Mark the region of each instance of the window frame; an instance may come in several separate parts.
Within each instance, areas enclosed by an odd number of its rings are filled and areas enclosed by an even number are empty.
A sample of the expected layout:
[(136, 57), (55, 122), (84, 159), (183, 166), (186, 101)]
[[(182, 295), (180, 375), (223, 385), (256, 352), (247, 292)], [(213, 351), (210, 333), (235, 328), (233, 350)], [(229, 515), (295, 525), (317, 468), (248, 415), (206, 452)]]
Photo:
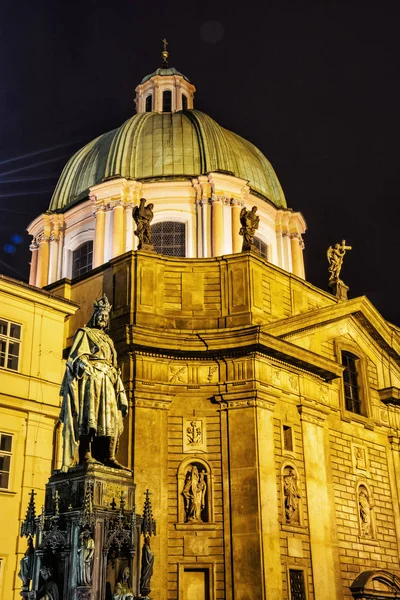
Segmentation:
[[(7, 335), (0, 334), (0, 341), (3, 340), (6, 342), (5, 353), (4, 366), (0, 365), (0, 369), (3, 369), (13, 373), (20, 372), (21, 349), (22, 341), (23, 326), (22, 324), (4, 317), (0, 317), (0, 321), (3, 321), (7, 323)], [(10, 356), (17, 356), (17, 366), (15, 369), (7, 366), (9, 355), (9, 347), (10, 341), (15, 344), (18, 344), (18, 355), (13, 354)], [(11, 325), (17, 325), (20, 329), (20, 338), (15, 338), (10, 335)]]
[(305, 599), (308, 600), (309, 596), (308, 583), (308, 568), (301, 566), (297, 564), (287, 564), (286, 572), (287, 574), (287, 587), (289, 596), (289, 600), (293, 600), (292, 592), (290, 582), (290, 570), (302, 571), (304, 580)]
[[(8, 473), (8, 482), (7, 487), (1, 487), (0, 483), (0, 492), (11, 492), (11, 477), (13, 461), (14, 439), (14, 434), (4, 431), (0, 431), (0, 440), (3, 435), (11, 438), (11, 451), (0, 450), (0, 456), (10, 456), (10, 461)], [(6, 471), (0, 471), (3, 472), (8, 472)]]
[[(161, 103), (162, 113), (172, 113), (173, 111), (173, 91), (174, 90), (166, 88), (168, 89), (163, 89), (161, 95)], [(165, 107), (164, 100), (165, 94), (169, 94), (168, 93), (170, 94), (170, 110), (165, 110), (164, 105)]]
[(216, 571), (215, 573), (216, 563), (214, 562), (194, 562), (178, 562), (178, 596), (179, 600), (183, 600), (184, 596), (184, 588), (183, 590), (184, 582), (184, 572), (193, 570), (208, 571), (208, 582), (209, 586), (208, 591), (209, 600), (215, 600), (215, 591)]
[(151, 227), (152, 237), (154, 248), (158, 253), (158, 251), (154, 243), (154, 233), (153, 229), (155, 226), (159, 226), (166, 223), (177, 223), (183, 227), (184, 231), (184, 242), (183, 247), (184, 251), (184, 255), (182, 256), (166, 254), (159, 252), (160, 256), (167, 256), (173, 258), (188, 258), (188, 230), (187, 221), (180, 220), (176, 218), (169, 218), (167, 217), (156, 221), (152, 223)]
[(343, 374), (340, 379), (339, 386), (339, 396), (340, 408), (342, 420), (349, 422), (354, 421), (361, 423), (368, 429), (373, 429), (374, 427), (372, 416), (370, 393), (367, 369), (367, 357), (360, 347), (347, 340), (334, 340), (335, 353), (337, 362), (343, 366), (342, 357), (342, 352), (347, 352), (357, 357), (358, 390), (359, 394), (361, 410), (361, 414), (351, 411), (346, 408), (346, 400)]
[[(75, 248), (72, 250), (71, 261), (71, 279), (75, 279), (84, 275), (93, 269), (94, 249), (94, 244), (93, 240), (89, 239), (85, 241), (84, 241)], [(74, 254), (80, 250), (84, 246), (89, 244), (93, 245), (92, 246), (91, 251), (91, 264), (88, 269), (77, 274), (74, 274)], [(86, 254), (89, 255), (89, 252)]]
[(268, 262), (270, 262), (269, 260), (269, 256), (270, 250), (269, 245), (259, 236), (254, 236), (254, 242), (257, 240), (261, 247), (263, 244), (265, 247), (265, 255), (263, 254), (261, 249), (257, 247), (258, 246), (254, 243), (255, 249), (256, 247), (261, 257)]
[[(145, 113), (152, 112), (153, 112), (153, 105), (154, 101), (153, 97), (153, 93), (151, 92), (145, 97), (144, 102)], [(148, 111), (148, 106), (147, 106), (149, 99), (150, 101), (150, 108)]]

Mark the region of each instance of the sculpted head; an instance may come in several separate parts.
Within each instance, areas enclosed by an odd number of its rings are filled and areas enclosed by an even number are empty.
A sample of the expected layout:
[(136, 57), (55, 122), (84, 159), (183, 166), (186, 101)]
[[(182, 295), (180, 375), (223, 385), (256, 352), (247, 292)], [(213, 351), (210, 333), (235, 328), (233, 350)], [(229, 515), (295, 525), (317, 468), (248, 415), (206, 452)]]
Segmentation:
[(88, 324), (89, 326), (104, 330), (108, 328), (110, 317), (110, 312), (112, 307), (109, 302), (107, 297), (104, 293), (103, 296), (98, 300), (94, 301), (94, 311), (91, 319)]
[(40, 569), (40, 574), (45, 581), (51, 578), (52, 574), (52, 568), (43, 565)]

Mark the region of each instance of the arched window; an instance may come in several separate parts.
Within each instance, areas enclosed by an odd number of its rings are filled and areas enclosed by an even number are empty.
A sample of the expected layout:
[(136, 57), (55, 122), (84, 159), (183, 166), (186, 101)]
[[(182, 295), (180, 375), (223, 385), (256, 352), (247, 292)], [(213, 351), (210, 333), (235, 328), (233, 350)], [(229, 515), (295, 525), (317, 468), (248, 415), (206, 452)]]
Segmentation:
[(163, 112), (171, 112), (172, 108), (172, 92), (169, 90), (165, 90), (163, 93), (163, 100), (162, 104), (163, 108), (162, 107)]
[(151, 112), (152, 110), (152, 94), (150, 94), (146, 97), (145, 104), (145, 111), (147, 112)]
[(260, 238), (256, 237), (254, 237), (254, 245), (259, 251), (261, 256), (267, 260), (268, 260), (268, 247)]
[(152, 233), (152, 238), (154, 247), (157, 253), (169, 256), (185, 257), (186, 253), (186, 239), (185, 223), (174, 221), (164, 221), (159, 223), (154, 224), (151, 229)]
[(184, 94), (182, 94), (182, 110), (186, 111), (188, 107), (188, 100), (186, 95)]
[(362, 414), (361, 407), (361, 402), (358, 378), (358, 366), (359, 358), (350, 352), (346, 351), (342, 351), (342, 364), (345, 368), (343, 372), (344, 393), (346, 410), (360, 415)]
[(77, 277), (91, 270), (93, 261), (93, 241), (87, 241), (82, 244), (72, 252), (72, 278)]

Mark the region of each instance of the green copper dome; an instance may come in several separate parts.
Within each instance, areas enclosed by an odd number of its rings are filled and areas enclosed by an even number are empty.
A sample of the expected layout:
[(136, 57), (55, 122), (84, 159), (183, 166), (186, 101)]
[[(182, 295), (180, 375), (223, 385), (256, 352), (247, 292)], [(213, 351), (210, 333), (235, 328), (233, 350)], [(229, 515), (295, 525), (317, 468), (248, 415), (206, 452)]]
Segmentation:
[(174, 68), (172, 67), (160, 67), (154, 72), (145, 76), (142, 80), (141, 85), (150, 79), (155, 76), (168, 76), (175, 75), (183, 77), (186, 81), (190, 82), (190, 80), (184, 75)]
[(287, 206), (281, 186), (271, 165), (262, 153), (254, 145), (235, 134), (223, 128), (207, 115), (197, 110), (190, 110), (185, 112), (165, 113), (150, 112), (137, 114), (128, 120), (120, 127), (97, 138), (78, 151), (67, 163), (61, 175), (53, 195), (49, 209), (53, 211), (63, 211), (71, 204), (86, 198), (91, 187), (102, 182), (106, 179), (120, 177), (137, 180), (162, 178), (167, 179), (178, 179), (195, 177), (212, 172), (219, 171), (247, 180), (251, 189), (281, 209)]

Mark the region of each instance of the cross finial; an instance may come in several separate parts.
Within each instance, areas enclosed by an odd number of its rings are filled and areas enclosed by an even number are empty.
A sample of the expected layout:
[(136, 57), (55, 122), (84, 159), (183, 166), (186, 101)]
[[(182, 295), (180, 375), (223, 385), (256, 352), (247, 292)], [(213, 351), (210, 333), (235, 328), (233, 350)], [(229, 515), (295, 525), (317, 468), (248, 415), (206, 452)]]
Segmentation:
[(168, 58), (169, 54), (167, 50), (167, 47), (168, 43), (165, 37), (162, 41), (163, 45), (163, 50), (161, 55), (163, 60), (162, 67), (168, 67)]

